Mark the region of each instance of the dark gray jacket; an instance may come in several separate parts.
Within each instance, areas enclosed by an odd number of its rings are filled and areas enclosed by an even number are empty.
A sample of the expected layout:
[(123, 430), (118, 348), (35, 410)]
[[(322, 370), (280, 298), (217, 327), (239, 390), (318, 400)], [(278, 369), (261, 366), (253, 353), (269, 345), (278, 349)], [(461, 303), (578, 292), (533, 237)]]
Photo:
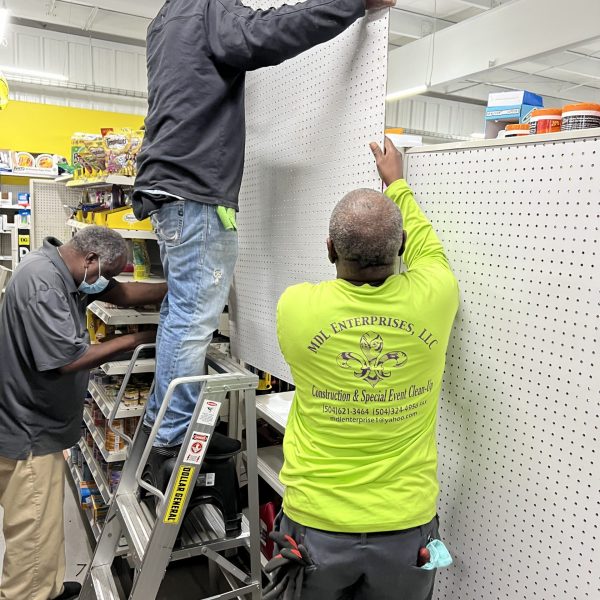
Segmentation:
[(363, 0), (310, 0), (291, 6), (255, 11), (244, 6), (238, 0), (168, 0), (150, 26), (147, 37), (149, 108), (146, 124), (146, 136), (138, 161), (138, 172), (133, 206), (139, 219), (157, 207), (143, 190), (157, 190), (195, 201), (237, 208), (244, 163), (245, 141), (244, 83), (246, 71), (278, 64), (341, 33), (365, 12)]

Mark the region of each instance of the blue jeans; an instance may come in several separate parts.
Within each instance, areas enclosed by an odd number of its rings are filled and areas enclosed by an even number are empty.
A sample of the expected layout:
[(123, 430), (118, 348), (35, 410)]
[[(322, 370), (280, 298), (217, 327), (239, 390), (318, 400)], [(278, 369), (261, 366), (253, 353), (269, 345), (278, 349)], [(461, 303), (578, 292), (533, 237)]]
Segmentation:
[[(182, 200), (165, 203), (151, 218), (158, 238), (162, 262), (169, 290), (162, 304), (157, 337), (156, 372), (155, 390), (149, 399), (144, 424), (153, 425), (166, 393), (169, 383), (177, 377), (201, 375), (205, 373), (205, 356), (214, 331), (218, 328), (220, 316), (227, 302), (238, 251), (237, 231), (226, 231), (216, 212), (216, 206)], [(199, 384), (177, 387), (171, 399), (154, 444), (156, 446), (168, 447), (182, 443), (200, 392)]]

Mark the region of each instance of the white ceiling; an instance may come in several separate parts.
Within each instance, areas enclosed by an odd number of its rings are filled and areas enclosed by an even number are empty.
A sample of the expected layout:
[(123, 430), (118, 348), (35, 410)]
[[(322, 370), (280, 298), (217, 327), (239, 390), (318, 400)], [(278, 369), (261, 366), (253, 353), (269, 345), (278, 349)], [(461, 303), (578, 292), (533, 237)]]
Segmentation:
[[(508, 68), (491, 68), (471, 78), (433, 87), (431, 91), (446, 95), (452, 95), (482, 101), (486, 100), (489, 93), (509, 89), (526, 89), (544, 96), (546, 106), (555, 105), (560, 106), (570, 101), (600, 102), (600, 25), (598, 25), (598, 40), (579, 46), (574, 46), (565, 51), (558, 51), (515, 63)], [(390, 30), (390, 50), (484, 13), (509, 2), (526, 3), (532, 0), (436, 0), (397, 0), (396, 8), (392, 10)], [(511, 44), (510, 30), (506, 30), (506, 43)], [(561, 27), (561, 17), (557, 15), (556, 28)], [(531, 23), (532, 35), (536, 35), (535, 23)], [(600, 0), (587, 0), (593, 6)], [(474, 53), (482, 50), (478, 48), (473, 48)]]
[[(594, 42), (512, 64), (509, 68), (491, 68), (476, 76), (432, 88), (432, 92), (484, 101), (490, 92), (516, 88), (526, 89), (546, 96), (546, 105), (571, 101), (600, 101), (600, 26), (598, 26), (599, 39)], [(148, 24), (163, 4), (162, 0), (61, 0), (4, 0), (21, 24), (46, 28), (66, 28), (71, 32), (80, 32), (90, 36), (142, 44)], [(475, 17), (508, 2), (525, 3), (535, 0), (398, 0), (392, 12), (390, 31), (390, 50)], [(557, 14), (556, 26), (561, 27), (561, 17)], [(510, 45), (510, 31), (506, 31), (506, 41)], [(588, 0), (593, 4), (600, 0)]]

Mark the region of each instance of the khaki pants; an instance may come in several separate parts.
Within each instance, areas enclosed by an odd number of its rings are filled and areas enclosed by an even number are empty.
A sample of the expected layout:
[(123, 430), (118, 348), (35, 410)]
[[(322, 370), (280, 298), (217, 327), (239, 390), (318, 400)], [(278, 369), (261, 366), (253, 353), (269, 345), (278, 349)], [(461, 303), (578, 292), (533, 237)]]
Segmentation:
[(6, 545), (2, 577), (0, 584), (0, 600), (50, 600), (62, 594), (65, 569), (64, 526), (63, 506), (64, 500), (64, 475), (65, 463), (62, 452), (42, 456), (31, 457), (26, 460), (15, 461), (0, 457), (0, 504), (4, 509), (3, 529)]

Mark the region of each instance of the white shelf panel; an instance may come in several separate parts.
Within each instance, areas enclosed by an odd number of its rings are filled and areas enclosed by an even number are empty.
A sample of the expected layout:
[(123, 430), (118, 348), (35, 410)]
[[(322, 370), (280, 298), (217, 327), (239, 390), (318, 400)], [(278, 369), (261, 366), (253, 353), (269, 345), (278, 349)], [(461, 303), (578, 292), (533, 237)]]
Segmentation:
[[(126, 360), (124, 361), (113, 361), (102, 364), (100, 367), (107, 375), (124, 375), (128, 368), (130, 361)], [(153, 373), (155, 370), (155, 358), (148, 358), (146, 359), (140, 359), (136, 361), (132, 373)]]
[(134, 308), (118, 308), (101, 301), (95, 301), (88, 306), (88, 310), (100, 318), (106, 325), (147, 324), (158, 324), (160, 316), (158, 311), (150, 312), (141, 310)]
[(283, 466), (284, 457), (282, 446), (271, 446), (258, 449), (258, 460), (257, 462), (259, 475), (282, 497), (284, 493), (285, 487), (279, 480), (279, 474)]
[(55, 179), (55, 175), (42, 174), (38, 173), (16, 173), (3, 171), (0, 172), (0, 176), (14, 177), (32, 179)]
[(26, 210), (30, 209), (30, 206), (10, 205), (2, 205), (4, 204), (0, 205), (0, 210), (10, 210), (15, 211), (22, 210)]
[(12, 256), (0, 256), (0, 262), (5, 262), (9, 261), (12, 262)]
[[(124, 239), (144, 239), (157, 240), (156, 234), (152, 231), (114, 228), (113, 231), (118, 232)], [(83, 229), (94, 224), (83, 223), (74, 219), (70, 219), (66, 222), (68, 226), (74, 229)]]
[(92, 188), (105, 187), (114, 185), (118, 185), (126, 187), (132, 187), (135, 183), (135, 177), (131, 177), (116, 175), (109, 175), (108, 177), (94, 181), (82, 181), (70, 179), (62, 179), (61, 181), (66, 182), (67, 187), (77, 189)]
[(132, 273), (122, 273), (114, 278), (115, 280), (121, 283), (166, 283), (166, 280), (164, 278), (153, 275), (149, 278), (145, 280), (135, 280)]
[(125, 461), (127, 454), (127, 450), (126, 448), (117, 452), (110, 452), (106, 450), (104, 434), (95, 426), (92, 416), (88, 408), (84, 408), (83, 417), (84, 421), (103, 457), (106, 462), (110, 462)]
[(83, 439), (80, 439), (78, 443), (79, 447), (88, 466), (100, 493), (105, 503), (110, 503), (112, 496), (108, 483), (98, 463), (94, 457), (91, 450)]
[(257, 415), (267, 421), (269, 424), (282, 433), (284, 434), (295, 391), (283, 392), (274, 394), (262, 395), (256, 397), (256, 405)]
[[(88, 389), (92, 397), (106, 418), (109, 418), (111, 412), (114, 406), (115, 400), (107, 395), (102, 385), (93, 381), (89, 381)], [(129, 407), (121, 405), (117, 411), (115, 418), (142, 417), (146, 406)]]

